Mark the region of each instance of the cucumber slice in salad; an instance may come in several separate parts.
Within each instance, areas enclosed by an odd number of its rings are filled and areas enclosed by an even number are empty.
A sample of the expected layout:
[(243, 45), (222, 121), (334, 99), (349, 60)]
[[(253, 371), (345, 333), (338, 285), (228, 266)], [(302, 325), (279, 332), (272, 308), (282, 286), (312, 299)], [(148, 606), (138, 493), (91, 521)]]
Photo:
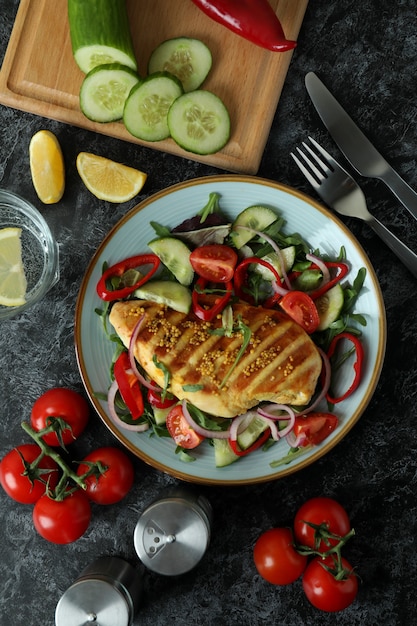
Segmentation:
[[(288, 246), (287, 248), (283, 248), (280, 250), (285, 272), (288, 272), (292, 267), (295, 261), (296, 251), (295, 246)], [(277, 253), (274, 251), (262, 257), (262, 260), (267, 261), (277, 272), (282, 277), (282, 271), (280, 259)], [(255, 272), (261, 275), (264, 280), (269, 281), (275, 280), (275, 276), (267, 267), (257, 264), (255, 267)]]
[(340, 317), (344, 302), (344, 294), (342, 286), (338, 283), (334, 286), (316, 300), (315, 303), (319, 314), (320, 322), (317, 330), (322, 331), (327, 329), (335, 321)]
[(167, 72), (158, 72), (147, 77), (133, 88), (126, 101), (123, 114), (123, 121), (128, 131), (134, 136), (140, 139), (151, 142), (163, 140), (170, 136), (170, 131), (167, 120), (168, 112), (173, 102), (183, 94), (183, 87), (178, 78)]
[(177, 144), (185, 150), (200, 155), (212, 154), (221, 150), (228, 141), (230, 136), (230, 118), (228, 110), (220, 98), (211, 92), (203, 90), (197, 90), (182, 95), (174, 101), (168, 113), (168, 124), (171, 136)]
[(263, 206), (254, 205), (245, 209), (238, 215), (233, 224), (232, 227), (231, 237), (236, 248), (240, 249), (249, 241), (257, 235), (246, 228), (258, 231), (262, 231), (278, 219), (277, 214), (270, 208)]
[(180, 37), (163, 41), (152, 53), (148, 65), (148, 73), (152, 74), (156, 72), (165, 71), (169, 72), (178, 78), (181, 82), (185, 92), (196, 90), (203, 83), (211, 68), (212, 64), (212, 56), (208, 47), (201, 41), (193, 38), (185, 37)]
[(192, 298), (190, 290), (185, 286), (176, 282), (159, 280), (160, 281), (150, 281), (145, 284), (134, 291), (133, 295), (137, 298), (166, 305), (179, 312), (188, 313), (191, 307)]
[[(237, 441), (241, 450), (245, 450), (252, 446), (260, 436), (268, 427), (264, 420), (259, 419), (255, 416), (238, 436)], [(213, 439), (212, 441), (214, 449), (215, 463), (216, 467), (224, 467), (242, 458), (234, 453), (227, 439)]]
[(111, 64), (101, 65), (93, 69), (87, 74), (82, 83), (80, 91), (80, 107), (84, 115), (89, 119), (96, 122), (109, 122), (116, 121), (122, 118), (125, 102), (131, 90), (140, 80), (136, 72), (132, 69), (119, 63), (113, 63)]
[(184, 242), (176, 238), (167, 236), (155, 239), (148, 243), (151, 250), (159, 257), (161, 261), (172, 273), (181, 285), (189, 286), (194, 278), (194, 272), (190, 260), (190, 250)]

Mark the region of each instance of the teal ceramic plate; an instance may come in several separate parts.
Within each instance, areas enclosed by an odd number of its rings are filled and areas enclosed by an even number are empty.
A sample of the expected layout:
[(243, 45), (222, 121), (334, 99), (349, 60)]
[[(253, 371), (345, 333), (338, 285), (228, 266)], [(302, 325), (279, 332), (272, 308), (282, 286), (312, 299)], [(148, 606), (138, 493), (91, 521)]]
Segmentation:
[[(373, 268), (358, 242), (342, 222), (322, 206), (296, 190), (271, 181), (247, 176), (223, 175), (192, 180), (172, 186), (146, 199), (124, 216), (107, 235), (92, 259), (82, 283), (77, 302), (75, 336), (76, 351), (80, 372), (87, 394), (102, 420), (120, 442), (141, 459), (155, 468), (185, 481), (202, 484), (234, 485), (255, 483), (277, 479), (302, 469), (324, 455), (337, 444), (344, 446), (341, 442), (363, 413), (374, 393), (382, 367), (385, 352), (386, 334), (385, 310), (379, 285)], [(362, 332), (366, 356), (362, 381), (356, 392), (337, 407), (340, 424), (336, 431), (322, 444), (289, 464), (273, 468), (270, 464), (286, 455), (288, 448), (286, 441), (281, 441), (265, 452), (259, 450), (224, 468), (215, 468), (212, 446), (205, 442), (196, 452), (196, 461), (185, 463), (175, 454), (175, 443), (169, 438), (150, 437), (147, 433), (137, 434), (120, 428), (111, 420), (106, 402), (98, 399), (95, 393), (107, 391), (109, 384), (109, 369), (114, 347), (105, 337), (99, 316), (93, 311), (102, 305), (95, 288), (101, 274), (103, 262), (112, 264), (122, 259), (148, 250), (147, 243), (155, 236), (150, 221), (173, 227), (195, 214), (206, 204), (210, 192), (219, 192), (221, 207), (232, 219), (243, 209), (254, 204), (269, 205), (286, 219), (285, 232), (299, 232), (309, 243), (313, 249), (318, 248), (323, 252), (335, 257), (344, 245), (351, 268), (350, 276), (352, 281), (360, 268), (365, 267), (368, 274), (355, 310), (366, 317), (367, 325)]]

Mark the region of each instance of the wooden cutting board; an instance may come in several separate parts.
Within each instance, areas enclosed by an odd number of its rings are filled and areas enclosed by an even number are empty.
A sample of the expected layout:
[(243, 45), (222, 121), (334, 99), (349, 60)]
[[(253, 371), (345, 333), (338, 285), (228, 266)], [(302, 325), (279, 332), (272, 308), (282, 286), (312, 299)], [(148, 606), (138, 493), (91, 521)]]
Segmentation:
[[(230, 113), (232, 124), (232, 135), (226, 147), (214, 155), (198, 156), (182, 150), (170, 139), (155, 143), (143, 142), (132, 137), (121, 123), (99, 124), (90, 121), (80, 112), (78, 94), (84, 76), (74, 62), (70, 42), (66, 0), (21, 0), (0, 74), (0, 103), (8, 106), (131, 142), (136, 143), (228, 170), (255, 175), (259, 166), (293, 52), (278, 53), (267, 51), (245, 40), (207, 17), (189, 0), (126, 0), (140, 74), (144, 77), (150, 53), (157, 45), (168, 38), (180, 36), (196, 37), (208, 44), (213, 56), (213, 67), (203, 87), (216, 93), (225, 103)], [(297, 38), (309, 0), (270, 0), (289, 40)]]

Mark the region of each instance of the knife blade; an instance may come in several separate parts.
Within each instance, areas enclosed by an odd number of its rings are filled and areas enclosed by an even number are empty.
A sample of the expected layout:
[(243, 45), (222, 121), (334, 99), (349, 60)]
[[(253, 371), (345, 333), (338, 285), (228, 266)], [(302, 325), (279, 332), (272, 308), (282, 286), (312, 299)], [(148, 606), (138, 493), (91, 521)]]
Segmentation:
[(413, 216), (417, 220), (417, 193), (406, 183), (377, 150), (314, 72), (308, 72), (305, 78), (306, 89), (319, 115), (335, 142), (353, 167), (361, 176), (379, 179), (384, 182), (396, 197)]

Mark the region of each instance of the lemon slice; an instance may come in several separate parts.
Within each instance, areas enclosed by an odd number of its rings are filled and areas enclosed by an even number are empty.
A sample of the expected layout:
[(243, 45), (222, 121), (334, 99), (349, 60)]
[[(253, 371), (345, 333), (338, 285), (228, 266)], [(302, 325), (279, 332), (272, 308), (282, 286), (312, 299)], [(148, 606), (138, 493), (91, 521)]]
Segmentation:
[(25, 299), (27, 284), (22, 259), (21, 234), (21, 229), (17, 227), (9, 227), (0, 230), (0, 305), (7, 306), (20, 306), (26, 303), (26, 297)]
[(64, 161), (62, 151), (58, 140), (54, 134), (47, 130), (40, 130), (32, 138), (29, 147), (30, 166), (32, 179), (35, 190), (40, 200), (45, 204), (52, 204), (57, 202), (61, 199), (64, 192), (65, 184), (65, 172)]
[(115, 203), (121, 203), (129, 200), (136, 196), (142, 188), (146, 180), (147, 176), (145, 173), (136, 169), (100, 156), (85, 152), (80, 152), (77, 157), (76, 164), (79, 175), (90, 192), (100, 199)]

